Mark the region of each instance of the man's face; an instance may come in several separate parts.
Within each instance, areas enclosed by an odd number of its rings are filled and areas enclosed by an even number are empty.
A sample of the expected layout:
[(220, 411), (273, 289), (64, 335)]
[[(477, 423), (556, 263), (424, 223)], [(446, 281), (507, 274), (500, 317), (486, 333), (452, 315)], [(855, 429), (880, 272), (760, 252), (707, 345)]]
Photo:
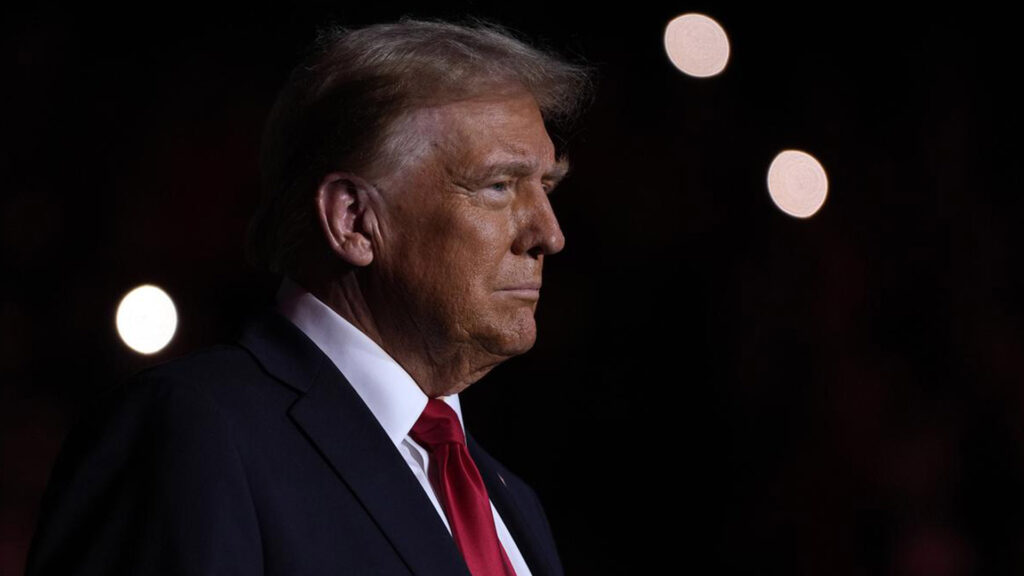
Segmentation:
[(562, 250), (565, 241), (547, 196), (568, 167), (555, 159), (554, 149), (533, 96), (519, 92), (501, 97), (465, 101), (416, 111), (403, 126), (419, 145), (399, 169), (376, 183), (386, 204), (378, 213), (379, 231), (372, 266), (376, 269), (374, 293), (389, 326), (381, 326), (409, 345), (425, 347), (428, 354), (438, 353), (438, 361), (453, 351), (503, 359), (529, 350), (536, 338), (534, 315), (539, 298), (544, 257)]

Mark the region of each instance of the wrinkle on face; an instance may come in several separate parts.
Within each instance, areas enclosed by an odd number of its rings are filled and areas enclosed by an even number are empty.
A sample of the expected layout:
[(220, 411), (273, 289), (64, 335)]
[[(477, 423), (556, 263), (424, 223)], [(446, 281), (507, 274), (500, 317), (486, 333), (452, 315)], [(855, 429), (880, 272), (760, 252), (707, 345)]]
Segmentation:
[(546, 195), (568, 172), (568, 161), (555, 159), (553, 147), (534, 99), (526, 92), (511, 97), (480, 99), (447, 104), (413, 112), (404, 124), (424, 152), (375, 184), (380, 193), (371, 275), (374, 315), (387, 343), (386, 349), (419, 381), (446, 379), (451, 386), (464, 388), (502, 361), (531, 348), (537, 335), (534, 318), (539, 292), (526, 288), (540, 282), (544, 255), (561, 250), (561, 233)]

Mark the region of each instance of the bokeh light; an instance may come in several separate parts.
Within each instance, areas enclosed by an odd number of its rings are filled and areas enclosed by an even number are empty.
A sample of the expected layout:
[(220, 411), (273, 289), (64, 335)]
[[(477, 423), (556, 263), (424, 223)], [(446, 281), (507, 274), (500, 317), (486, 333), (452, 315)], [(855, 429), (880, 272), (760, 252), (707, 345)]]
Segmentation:
[(696, 77), (707, 77), (717, 75), (724, 70), (730, 55), (730, 45), (723, 27), (713, 19), (703, 14), (689, 13), (675, 18), (666, 26), (664, 40), (666, 53), (674, 66), (684, 73)]
[(808, 218), (818, 212), (823, 205), (827, 196), (828, 182), (826, 173), (820, 162), (810, 154), (799, 150), (784, 150), (775, 157), (768, 170), (767, 182), (770, 196), (777, 207), (785, 213), (798, 218)]
[(153, 354), (164, 348), (173, 337), (177, 326), (177, 314), (173, 302), (166, 292), (154, 285), (142, 285), (132, 290), (124, 296), (118, 307), (116, 315), (116, 324), (119, 335), (125, 344), (134, 351), (144, 354)]

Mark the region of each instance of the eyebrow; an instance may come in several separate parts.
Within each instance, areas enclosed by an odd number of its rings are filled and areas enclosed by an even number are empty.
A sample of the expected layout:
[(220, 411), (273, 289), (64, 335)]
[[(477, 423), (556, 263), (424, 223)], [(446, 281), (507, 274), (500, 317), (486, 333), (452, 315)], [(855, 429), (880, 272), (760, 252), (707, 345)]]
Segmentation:
[[(474, 175), (474, 179), (480, 181), (486, 181), (499, 176), (508, 176), (518, 178), (526, 177), (535, 172), (537, 167), (535, 163), (521, 160), (514, 160), (506, 162), (499, 162), (486, 167)], [(542, 180), (549, 183), (554, 187), (569, 173), (570, 167), (569, 161), (564, 155), (547, 171), (542, 176)]]
[(545, 174), (543, 178), (551, 182), (552, 186), (556, 185), (567, 176), (570, 170), (570, 162), (566, 156), (560, 156), (555, 165)]

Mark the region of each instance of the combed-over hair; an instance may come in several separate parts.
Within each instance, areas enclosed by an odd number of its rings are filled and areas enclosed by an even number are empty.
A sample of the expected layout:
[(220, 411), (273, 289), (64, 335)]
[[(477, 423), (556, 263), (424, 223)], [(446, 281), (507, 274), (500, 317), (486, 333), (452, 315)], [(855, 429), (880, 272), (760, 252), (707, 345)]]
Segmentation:
[(475, 21), (467, 25), (406, 19), (395, 23), (375, 25), (355, 30), (333, 27), (321, 32), (309, 57), (295, 68), (271, 111), (264, 134), (261, 161), (264, 197), (250, 224), (247, 251), (251, 264), (278, 274), (293, 273), (299, 253), (317, 230), (314, 207), (315, 189), (323, 175), (338, 169), (362, 174), (372, 170), (386, 173), (396, 167), (405, 148), (397, 121), (415, 109), (469, 99), (492, 91), (523, 87), (534, 96), (545, 121), (558, 125), (573, 120), (591, 91), (588, 69), (528, 45), (496, 24)]

